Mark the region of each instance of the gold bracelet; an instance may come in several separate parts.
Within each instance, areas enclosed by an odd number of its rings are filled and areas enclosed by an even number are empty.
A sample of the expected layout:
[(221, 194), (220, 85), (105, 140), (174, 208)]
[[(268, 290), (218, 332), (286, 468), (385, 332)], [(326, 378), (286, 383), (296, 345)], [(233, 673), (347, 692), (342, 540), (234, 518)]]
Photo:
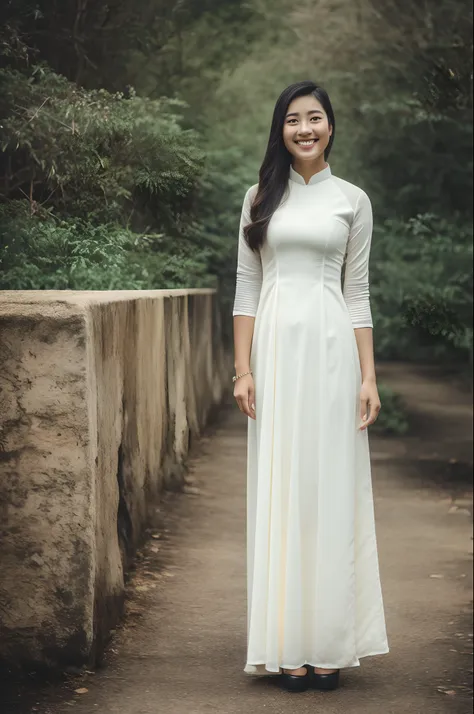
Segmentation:
[(253, 373), (250, 369), (250, 371), (240, 374), (237, 375), (232, 378), (232, 382), (234, 382), (238, 379), (249, 374), (253, 374)]

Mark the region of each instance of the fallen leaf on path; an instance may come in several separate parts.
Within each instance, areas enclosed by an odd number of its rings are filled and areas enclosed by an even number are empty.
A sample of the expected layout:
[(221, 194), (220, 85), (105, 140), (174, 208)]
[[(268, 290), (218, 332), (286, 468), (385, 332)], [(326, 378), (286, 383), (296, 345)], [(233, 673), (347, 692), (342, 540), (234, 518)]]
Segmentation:
[(193, 486), (189, 486), (185, 485), (183, 488), (183, 493), (190, 495), (199, 495), (201, 494), (201, 490), (197, 487)]
[(461, 515), (465, 515), (470, 516), (471, 512), (468, 508), (462, 507), (458, 505), (452, 505), (448, 510), (448, 514), (457, 513)]
[(84, 694), (88, 692), (88, 689), (84, 687), (82, 688), (81, 688), (74, 690), (76, 694), (80, 694), (80, 695)]
[(159, 539), (161, 538), (161, 534), (153, 534), (150, 536), (154, 539)]
[(444, 688), (446, 687), (441, 686), (437, 687), (437, 689), (438, 692), (448, 695), (454, 695), (456, 694), (455, 690)]

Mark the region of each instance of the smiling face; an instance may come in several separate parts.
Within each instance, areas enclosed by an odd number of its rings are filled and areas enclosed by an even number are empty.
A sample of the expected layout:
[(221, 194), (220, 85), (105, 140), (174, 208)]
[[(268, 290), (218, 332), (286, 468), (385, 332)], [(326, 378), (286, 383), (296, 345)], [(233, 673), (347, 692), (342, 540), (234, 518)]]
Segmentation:
[(328, 145), (332, 131), (327, 115), (321, 104), (313, 95), (311, 94), (298, 97), (289, 104), (283, 127), (283, 140), (286, 147), (297, 163), (301, 161), (309, 161), (313, 162), (324, 161), (324, 152)]

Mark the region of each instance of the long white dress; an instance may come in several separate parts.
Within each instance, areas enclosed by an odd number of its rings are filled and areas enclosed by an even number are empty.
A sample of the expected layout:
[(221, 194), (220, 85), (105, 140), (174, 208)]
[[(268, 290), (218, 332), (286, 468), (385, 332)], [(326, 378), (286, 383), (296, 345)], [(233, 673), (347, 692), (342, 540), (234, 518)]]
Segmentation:
[[(258, 185), (252, 186), (245, 195), (240, 225), (236, 287), (233, 314), (255, 316), (250, 362), (254, 374), (256, 421), (248, 417), (247, 482), (247, 553), (248, 619), (246, 672), (250, 674), (275, 673), (307, 664), (325, 668), (358, 667), (360, 657), (388, 652), (376, 539), (368, 432), (358, 430), (361, 373), (354, 327), (373, 327), (369, 297), (368, 265), (372, 233), (372, 208), (366, 192), (332, 174), (329, 164), (306, 182), (291, 166), (288, 189), (270, 222), (266, 240), (259, 254), (250, 250), (243, 237), (243, 226), (250, 222), (250, 207)], [(346, 254), (344, 289), (341, 285), (341, 269)]]

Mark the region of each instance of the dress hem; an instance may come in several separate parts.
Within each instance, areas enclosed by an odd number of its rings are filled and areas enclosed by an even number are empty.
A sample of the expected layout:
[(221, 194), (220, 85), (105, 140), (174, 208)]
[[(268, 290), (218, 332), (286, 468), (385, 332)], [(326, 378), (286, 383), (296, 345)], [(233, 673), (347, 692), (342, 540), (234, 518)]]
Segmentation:
[[(266, 669), (266, 662), (247, 662), (244, 671), (246, 674), (253, 675), (280, 674), (282, 669), (297, 669), (306, 665), (326, 669), (342, 669), (358, 667), (360, 666), (359, 659), (370, 656), (376, 656), (389, 653), (391, 649), (387, 647), (381, 650), (373, 651), (358, 656), (356, 663), (341, 665), (340, 664), (316, 663), (306, 661), (295, 665), (294, 664), (290, 665), (282, 664), (277, 670), (273, 669)], [(247, 671), (247, 667), (257, 667), (257, 666), (261, 667), (265, 666), (265, 672), (251, 672)]]

